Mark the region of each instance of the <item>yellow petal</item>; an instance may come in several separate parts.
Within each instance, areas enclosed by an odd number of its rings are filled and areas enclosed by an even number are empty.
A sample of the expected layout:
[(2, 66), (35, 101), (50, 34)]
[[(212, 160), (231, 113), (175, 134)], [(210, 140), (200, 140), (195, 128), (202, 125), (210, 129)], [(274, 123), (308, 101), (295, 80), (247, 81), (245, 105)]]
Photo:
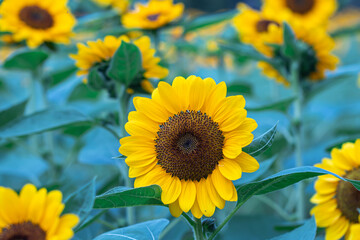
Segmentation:
[(205, 112), (212, 117), (214, 116), (220, 105), (221, 106), (225, 100), (226, 95), (227, 91), (227, 88), (225, 82), (220, 82), (220, 83), (216, 85), (212, 91), (208, 96), (206, 100), (206, 104), (204, 106), (205, 110), (203, 111)]
[(259, 168), (259, 164), (255, 158), (254, 158), (250, 155), (244, 152), (242, 152), (233, 160), (236, 161), (238, 165), (239, 164), (243, 172), (251, 173), (257, 171)]
[(225, 200), (222, 198), (221, 197), (216, 190), (211, 178), (213, 177), (210, 174), (206, 180), (206, 183), (208, 194), (211, 200), (214, 204), (214, 205), (220, 209), (223, 209), (225, 205)]
[(181, 192), (181, 182), (178, 177), (171, 177), (169, 174), (169, 176), (164, 184), (161, 185), (162, 189), (161, 199), (164, 204), (169, 204), (175, 202), (178, 198)]
[(166, 121), (171, 115), (169, 112), (160, 105), (150, 99), (142, 97), (135, 97), (133, 101), (134, 103), (135, 108), (140, 112), (141, 112), (151, 119), (160, 123), (166, 122)]
[(239, 164), (236, 163), (236, 161), (225, 158), (220, 161), (218, 165), (220, 171), (223, 176), (232, 181), (241, 178), (242, 174), (242, 170)]
[(221, 131), (226, 132), (232, 131), (233, 130), (239, 127), (246, 118), (247, 112), (245, 109), (239, 109), (235, 111), (232, 111), (232, 114), (229, 115), (220, 122), (219, 126)]
[(358, 239), (360, 235), (360, 224), (351, 224), (350, 229), (349, 233), (348, 231), (348, 237), (347, 235), (346, 240), (358, 240)]
[(172, 215), (172, 216), (177, 217), (179, 217), (182, 213), (183, 212), (179, 205), (179, 201), (175, 201), (174, 203), (169, 204), (169, 208), (170, 212)]
[(336, 209), (335, 210), (328, 212), (323, 212), (315, 211), (314, 215), (316, 220), (317, 226), (322, 227), (327, 227), (333, 224), (342, 216), (342, 212), (340, 210)]
[(315, 182), (314, 188), (315, 186), (316, 191), (321, 194), (328, 194), (335, 193), (338, 185), (338, 182), (332, 182), (326, 181), (320, 178)]
[(311, 202), (315, 204), (322, 204), (320, 203), (326, 202), (333, 198), (335, 195), (335, 193), (325, 194), (321, 194), (318, 193), (314, 194), (310, 200), (310, 202)]
[(129, 170), (129, 177), (132, 178), (138, 177), (143, 175), (151, 171), (157, 164), (156, 160), (148, 165), (141, 167), (130, 167)]
[(158, 87), (159, 93), (161, 98), (164, 103), (166, 103), (164, 106), (166, 107), (168, 111), (174, 114), (176, 114), (180, 112), (182, 110), (187, 110), (182, 108), (181, 100), (183, 99), (179, 97), (178, 94), (168, 83), (164, 82), (159, 82)]
[(352, 165), (344, 155), (341, 150), (335, 148), (331, 151), (331, 155), (334, 165), (342, 169), (347, 171), (352, 169), (353, 167)]
[(9, 224), (16, 222), (18, 222), (22, 219), (21, 208), (19, 208), (19, 206), (21, 207), (21, 203), (19, 197), (15, 191), (9, 188), (5, 188), (1, 187), (0, 190), (0, 213), (1, 219), (5, 222)]
[(47, 195), (47, 190), (44, 188), (43, 188), (39, 190), (31, 201), (29, 208), (28, 214), (28, 218), (31, 222), (36, 223), (40, 223), (41, 219), (42, 218), (44, 213)]
[(201, 211), (198, 203), (196, 199), (192, 208), (191, 207), (191, 212), (194, 217), (199, 219), (201, 218), (203, 214), (202, 211)]
[(230, 133), (232, 134), (225, 134), (225, 140), (223, 152), (225, 156), (226, 157), (232, 159), (236, 158), (242, 151), (242, 147), (244, 147), (251, 143), (254, 137), (251, 133), (243, 131), (234, 131)]
[(229, 180), (224, 177), (220, 172), (218, 168), (219, 167), (216, 167), (211, 176), (212, 176), (212, 181), (214, 185), (216, 190), (221, 197), (225, 200), (229, 201), (233, 196), (233, 185), (232, 181)]
[(197, 184), (196, 182), (197, 188), (197, 198), (196, 198), (199, 205), (200, 209), (205, 216), (208, 217), (212, 216), (214, 214), (215, 210), (215, 206), (213, 202), (211, 200), (207, 192), (206, 180), (203, 177)]
[(330, 226), (326, 228), (325, 240), (337, 240), (344, 236), (348, 229), (350, 224), (348, 220), (344, 217), (340, 217), (335, 223)]
[(179, 203), (180, 207), (184, 212), (188, 212), (192, 207), (195, 201), (196, 197), (196, 187), (194, 182), (193, 181), (189, 181), (181, 180), (181, 193), (179, 197)]
[(189, 110), (193, 110), (197, 111), (201, 109), (204, 103), (208, 93), (207, 93), (205, 88), (204, 87), (204, 81), (199, 77), (193, 76), (191, 76), (187, 78), (187, 81), (191, 81), (191, 83), (189, 95)]

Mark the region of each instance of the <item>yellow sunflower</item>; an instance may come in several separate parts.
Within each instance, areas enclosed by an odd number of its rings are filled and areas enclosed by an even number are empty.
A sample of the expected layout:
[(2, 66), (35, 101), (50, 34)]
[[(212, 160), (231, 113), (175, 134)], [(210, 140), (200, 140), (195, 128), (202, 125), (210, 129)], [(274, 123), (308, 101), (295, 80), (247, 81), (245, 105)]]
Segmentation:
[(104, 7), (108, 7), (110, 6), (116, 9), (119, 13), (123, 13), (126, 12), (129, 6), (129, 1), (127, 0), (92, 0), (95, 2), (99, 5)]
[(73, 234), (72, 228), (76, 226), (79, 220), (78, 216), (71, 214), (65, 214), (60, 216), (65, 206), (62, 202), (62, 194), (59, 190), (54, 190), (48, 193), (46, 189), (44, 188), (37, 190), (35, 186), (31, 184), (27, 184), (22, 189), (19, 195), (13, 190), (9, 188), (0, 187), (0, 240), (7, 240), (25, 239), (32, 240), (67, 240), (72, 238), (74, 233)]
[[(326, 228), (326, 240), (337, 240), (341, 238), (345, 235), (345, 240), (354, 240), (359, 239), (360, 233), (360, 217), (358, 209), (360, 208), (360, 192), (351, 183), (343, 181), (331, 175), (324, 175), (319, 177), (315, 184), (316, 194), (311, 198), (311, 202), (318, 205), (311, 210), (311, 214), (315, 215), (315, 218), (318, 226)], [(331, 152), (331, 159), (327, 158), (323, 159), (321, 164), (317, 164), (314, 166), (327, 170), (345, 178), (355, 180), (360, 180), (360, 138), (354, 143), (347, 143), (343, 144), (341, 149), (333, 149)]]
[[(267, 56), (272, 57), (272, 49), (266, 43), (272, 42), (276, 42), (277, 38), (282, 35), (282, 21), (278, 22), (273, 14), (268, 14), (254, 10), (249, 7), (245, 4), (239, 4), (238, 7), (240, 13), (233, 18), (233, 23), (235, 27), (239, 34), (240, 39), (244, 43), (253, 45), (257, 50)], [(272, 39), (275, 37), (276, 39)]]
[(282, 21), (281, 17), (285, 15), (290, 15), (298, 20), (302, 22), (302, 24), (311, 27), (316, 27), (325, 25), (329, 19), (335, 12), (337, 8), (337, 0), (274, 0), (264, 0), (263, 11), (267, 13), (268, 12), (280, 21)]
[(37, 0), (4, 0), (0, 6), (0, 16), (1, 14), (0, 22), (1, 30), (11, 32), (15, 41), (21, 41), (26, 40), (28, 46), (34, 48), (45, 42), (50, 42), (68, 44), (70, 43), (70, 38), (73, 34), (72, 29), (75, 24), (75, 19), (66, 5), (68, 0), (56, 0), (58, 1), (46, 0), (39, 1)]
[(213, 215), (216, 207), (222, 209), (227, 201), (237, 201), (238, 196), (232, 180), (240, 179), (243, 172), (255, 172), (259, 167), (259, 163), (252, 157), (241, 150), (253, 141), (252, 131), (258, 126), (255, 120), (246, 117), (245, 100), (242, 95), (226, 97), (227, 88), (224, 82), (217, 84), (210, 78), (203, 79), (195, 76), (191, 76), (186, 79), (182, 77), (176, 77), (171, 85), (165, 82), (160, 82), (152, 94), (151, 99), (142, 97), (133, 98), (136, 111), (130, 112), (125, 128), (130, 135), (120, 140), (120, 153), (128, 157), (124, 160), (129, 166), (129, 177), (135, 178), (135, 188), (155, 184), (159, 185), (162, 189), (161, 199), (164, 204), (168, 204), (172, 215), (178, 217), (183, 212), (191, 211), (195, 218), (201, 218), (203, 214), (208, 217)]
[(143, 5), (138, 3), (135, 6), (135, 10), (134, 10), (123, 15), (122, 20), (122, 24), (127, 28), (155, 29), (159, 28), (173, 21), (182, 16), (184, 8), (183, 3), (173, 4), (172, 0), (150, 0), (147, 5)]
[[(96, 41), (88, 41), (87, 46), (81, 43), (77, 44), (78, 50), (78, 54), (70, 54), (70, 57), (77, 61), (75, 64), (80, 70), (76, 73), (79, 75), (84, 75), (88, 74), (90, 69), (97, 64), (104, 62), (109, 61), (116, 51), (120, 46), (122, 41), (130, 42), (129, 37), (123, 35), (119, 37), (110, 36), (106, 36), (104, 40), (99, 39)], [(144, 36), (132, 41), (139, 49), (142, 55), (142, 66), (145, 71), (143, 76), (147, 79), (152, 78), (156, 78), (160, 79), (166, 77), (168, 74), (168, 70), (164, 68), (159, 65), (160, 58), (154, 56), (156, 50), (151, 47), (150, 37)], [(149, 80), (145, 80), (144, 86), (149, 90), (148, 81)], [(85, 84), (87, 81), (85, 78), (84, 80)]]

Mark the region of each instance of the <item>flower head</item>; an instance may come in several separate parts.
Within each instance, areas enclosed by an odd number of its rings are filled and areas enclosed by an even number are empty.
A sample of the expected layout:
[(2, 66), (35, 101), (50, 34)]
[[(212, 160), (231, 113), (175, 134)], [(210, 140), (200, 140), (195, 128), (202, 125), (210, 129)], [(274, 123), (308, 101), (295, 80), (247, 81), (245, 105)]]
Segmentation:
[(128, 157), (125, 161), (130, 166), (129, 177), (135, 178), (135, 188), (155, 184), (160, 185), (162, 192), (161, 198), (164, 204), (169, 204), (170, 211), (174, 216), (178, 216), (183, 212), (191, 211), (196, 218), (213, 215), (216, 207), (222, 209), (227, 201), (237, 201), (237, 193), (232, 181), (241, 178), (242, 172), (255, 172), (260, 164), (252, 157), (241, 150), (253, 140), (252, 131), (258, 126), (254, 120), (246, 117), (245, 102), (243, 96), (236, 96), (226, 97), (226, 84), (222, 82), (218, 84), (211, 78), (202, 79), (192, 75), (186, 79), (182, 77), (175, 78), (172, 85), (161, 81), (152, 94), (151, 99), (140, 97), (134, 98), (135, 111), (129, 113), (129, 122), (124, 126), (130, 136), (120, 139), (120, 153)]
[[(110, 36), (106, 36), (104, 40), (99, 39), (96, 41), (88, 41), (87, 46), (81, 43), (77, 44), (78, 50), (78, 54), (71, 54), (70, 57), (76, 60), (76, 65), (80, 70), (78, 71), (78, 75), (84, 75), (88, 74), (90, 69), (96, 65), (108, 61), (112, 58), (116, 51), (120, 46), (122, 41), (130, 42), (129, 37), (123, 35), (119, 37)], [(161, 67), (158, 63), (160, 62), (160, 58), (154, 56), (156, 50), (151, 48), (150, 37), (144, 36), (132, 41), (139, 49), (141, 53), (142, 57), (142, 66), (144, 70), (144, 78), (147, 79), (152, 78), (156, 78), (160, 79), (166, 77), (168, 74), (168, 69)], [(145, 82), (146, 89), (150, 89)], [(87, 82), (86, 78), (84, 82)]]
[(60, 239), (67, 240), (72, 238), (73, 234), (72, 228), (75, 227), (79, 220), (77, 216), (73, 214), (65, 214), (60, 216), (65, 206), (62, 202), (62, 194), (59, 190), (54, 190), (48, 193), (46, 189), (44, 188), (37, 190), (35, 186), (31, 184), (28, 184), (24, 186), (19, 194), (10, 188), (0, 187), (0, 239), (3, 240), (26, 239), (31, 240), (43, 240)]
[(337, 0), (275, 0), (264, 0), (263, 11), (271, 15), (281, 21), (281, 16), (285, 14), (285, 15), (289, 15), (302, 22), (302, 24), (311, 27), (317, 27), (325, 25), (328, 21), (330, 17), (334, 14), (337, 8)]
[[(358, 239), (360, 235), (360, 215), (358, 210), (360, 207), (360, 192), (351, 183), (343, 181), (329, 174), (319, 177), (315, 184), (316, 194), (311, 198), (311, 202), (318, 205), (311, 210), (311, 214), (315, 215), (317, 226), (326, 228), (326, 240), (339, 239), (345, 235), (346, 240)], [(355, 180), (360, 180), (360, 138), (354, 143), (344, 143), (341, 149), (333, 149), (331, 152), (331, 158), (324, 158), (321, 164), (317, 164), (314, 166), (327, 170), (345, 178)]]
[(147, 5), (136, 4), (135, 10), (129, 12), (123, 15), (122, 20), (123, 25), (127, 28), (155, 29), (162, 27), (180, 17), (181, 17), (185, 6), (181, 3), (173, 4), (172, 0), (150, 0)]
[(92, 0), (95, 2), (99, 5), (105, 7), (106, 7), (110, 6), (116, 9), (119, 13), (123, 13), (126, 12), (129, 6), (129, 0)]
[(72, 29), (75, 24), (75, 19), (66, 5), (67, 1), (63, 0), (54, 1), (50, 0), (44, 0), (40, 1), (32, 0), (5, 0), (0, 6), (0, 16), (1, 14), (0, 22), (1, 30), (4, 31), (11, 32), (15, 41), (21, 41), (26, 40), (28, 46), (34, 48), (45, 42), (50, 42), (68, 44), (70, 43), (70, 36), (72, 36)]

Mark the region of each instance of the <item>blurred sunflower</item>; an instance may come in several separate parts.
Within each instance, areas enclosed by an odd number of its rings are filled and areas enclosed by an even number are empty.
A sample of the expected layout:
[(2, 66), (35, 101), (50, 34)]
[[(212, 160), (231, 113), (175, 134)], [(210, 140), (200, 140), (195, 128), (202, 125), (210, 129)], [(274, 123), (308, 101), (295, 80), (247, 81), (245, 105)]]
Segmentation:
[(92, 0), (95, 2), (99, 5), (104, 7), (108, 7), (110, 6), (117, 10), (120, 14), (121, 14), (127, 11), (128, 8), (130, 3), (129, 0)]
[[(326, 70), (335, 70), (338, 62), (338, 58), (330, 53), (335, 47), (335, 41), (327, 34), (323, 28), (312, 29), (306, 28), (299, 22), (294, 21), (291, 25), (297, 39), (302, 45), (302, 50), (299, 69), (300, 75), (300, 79), (308, 79), (315, 82), (324, 79)], [(262, 69), (264, 74), (271, 78), (275, 78), (279, 82), (289, 86), (289, 81), (284, 78), (280, 73), (269, 64), (265, 62), (259, 62), (258, 66)], [(272, 36), (267, 43), (278, 44), (283, 44), (283, 38), (281, 33), (280, 35)], [(282, 55), (281, 52), (274, 52), (272, 56), (278, 55)], [(285, 61), (286, 57), (284, 57)]]
[(26, 40), (28, 46), (34, 48), (45, 42), (50, 42), (68, 44), (70, 43), (70, 38), (73, 34), (72, 29), (76, 21), (74, 17), (66, 5), (68, 0), (57, 0), (59, 1), (45, 0), (40, 1), (34, 0), (5, 0), (0, 6), (0, 26), (2, 31), (11, 32), (15, 41), (21, 41)]
[(300, 21), (305, 25), (312, 27), (316, 27), (324, 25), (328, 22), (329, 18), (334, 14), (337, 8), (337, 0), (275, 0), (264, 0), (263, 9), (264, 13), (270, 13), (281, 22), (284, 15), (290, 15)]
[(13, 190), (9, 188), (0, 187), (0, 240), (7, 240), (25, 239), (30, 240), (49, 240), (56, 239), (67, 240), (72, 238), (74, 233), (73, 234), (72, 228), (76, 226), (79, 221), (78, 216), (71, 214), (65, 214), (60, 216), (65, 206), (62, 202), (62, 194), (60, 191), (56, 190), (49, 192), (44, 188), (37, 190), (35, 186), (31, 184), (27, 184), (22, 189), (19, 195)]
[(276, 15), (272, 13), (271, 14), (257, 11), (249, 7), (245, 4), (239, 4), (238, 7), (240, 13), (233, 18), (233, 23), (235, 27), (239, 34), (240, 39), (244, 43), (253, 45), (258, 51), (270, 57), (272, 56), (272, 48), (267, 45), (267, 43), (272, 42), (278, 41), (278, 37), (282, 35), (282, 21), (278, 22), (274, 16)]
[[(99, 39), (96, 41), (88, 41), (87, 46), (81, 43), (77, 44), (78, 50), (78, 54), (70, 54), (70, 57), (77, 61), (75, 64), (80, 70), (76, 73), (79, 75), (87, 75), (92, 67), (103, 62), (109, 61), (116, 51), (120, 46), (122, 41), (130, 42), (129, 37), (123, 35), (119, 37), (110, 36), (106, 36), (103, 41)], [(150, 87), (151, 83), (147, 79), (152, 78), (156, 78), (160, 79), (166, 77), (168, 74), (168, 70), (158, 65), (160, 58), (154, 56), (156, 50), (151, 48), (150, 37), (144, 36), (132, 41), (139, 49), (142, 55), (142, 66), (145, 71), (144, 76), (145, 80), (143, 80), (141, 84), (144, 90), (151, 93), (154, 87)], [(83, 83), (87, 83), (87, 79), (85, 78)]]
[(183, 3), (173, 4), (172, 0), (150, 0), (147, 5), (143, 5), (138, 3), (135, 6), (135, 10), (127, 13), (123, 15), (122, 20), (122, 24), (127, 28), (155, 29), (162, 27), (178, 18), (182, 16), (184, 8)]
[(165, 82), (160, 82), (151, 99), (140, 97), (134, 98), (135, 111), (129, 113), (129, 121), (125, 126), (126, 131), (131, 135), (120, 140), (120, 153), (128, 157), (125, 161), (129, 166), (129, 177), (135, 178), (135, 188), (155, 184), (159, 185), (162, 189), (161, 201), (165, 204), (169, 204), (171, 214), (176, 217), (190, 210), (196, 218), (201, 218), (203, 214), (208, 217), (213, 215), (216, 207), (222, 209), (227, 201), (237, 201), (238, 196), (232, 180), (240, 179), (243, 172), (255, 172), (259, 167), (259, 163), (252, 157), (241, 150), (253, 141), (252, 131), (257, 127), (257, 123), (252, 119), (246, 117), (245, 100), (242, 95), (226, 97), (227, 88), (224, 82), (217, 84), (210, 78), (203, 79), (195, 76), (191, 76), (186, 79), (182, 77), (176, 77), (171, 85)]
[[(358, 209), (360, 208), (360, 192), (351, 183), (343, 181), (331, 175), (324, 175), (319, 177), (315, 184), (316, 194), (311, 198), (311, 202), (318, 205), (311, 210), (311, 214), (315, 215), (317, 226), (326, 228), (326, 240), (336, 240), (341, 238), (345, 235), (345, 240), (352, 240), (359, 239), (360, 233), (360, 217)], [(331, 152), (331, 159), (325, 158), (323, 159), (321, 164), (317, 164), (314, 166), (327, 170), (345, 178), (355, 180), (360, 180), (360, 138), (354, 143), (344, 143), (341, 149), (333, 149)]]

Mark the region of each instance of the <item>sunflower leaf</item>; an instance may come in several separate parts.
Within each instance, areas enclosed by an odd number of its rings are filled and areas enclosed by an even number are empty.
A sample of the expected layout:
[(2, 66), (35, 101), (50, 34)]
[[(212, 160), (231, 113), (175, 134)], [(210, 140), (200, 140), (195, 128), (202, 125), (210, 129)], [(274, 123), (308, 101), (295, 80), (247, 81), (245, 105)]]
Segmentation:
[(289, 110), (288, 109), (292, 103), (293, 103), (296, 98), (297, 97), (291, 97), (277, 102), (262, 106), (258, 107), (247, 107), (246, 109), (249, 111), (257, 112), (259, 111), (270, 110), (279, 111), (285, 113)]
[(170, 220), (164, 219), (159, 219), (150, 221), (140, 223), (126, 227), (113, 230), (102, 234), (93, 239), (96, 240), (122, 240), (128, 239), (126, 240), (135, 239), (153, 239), (151, 240), (159, 239), (159, 235), (168, 224)]
[(77, 215), (80, 219), (81, 222), (83, 222), (89, 214), (92, 209), (93, 203), (94, 205), (95, 193), (95, 179), (97, 178), (95, 178), (75, 192), (69, 195), (65, 200), (65, 206), (64, 213), (73, 213)]
[(107, 75), (111, 78), (118, 81), (123, 84), (129, 86), (136, 76), (141, 72), (142, 68), (142, 58), (141, 53), (139, 49), (136, 45), (123, 41), (119, 47), (110, 61), (109, 67), (107, 71)]
[(237, 205), (242, 205), (254, 195), (260, 195), (268, 193), (282, 189), (294, 184), (300, 181), (311, 178), (327, 174), (330, 174), (342, 180), (352, 183), (354, 187), (360, 190), (360, 181), (346, 179), (328, 171), (315, 167), (309, 166), (304, 167), (300, 167), (284, 170), (267, 178), (263, 180), (247, 184), (242, 185), (237, 188), (237, 192), (239, 197)]
[(33, 71), (41, 65), (49, 56), (46, 52), (38, 50), (24, 50), (22, 51), (18, 51), (13, 54), (7, 58), (3, 64), (3, 67), (6, 69), (27, 70)]
[(295, 34), (294, 33), (290, 26), (285, 22), (283, 23), (284, 27), (283, 37), (284, 41), (284, 45), (282, 49), (284, 55), (292, 59), (294, 59), (297, 57), (298, 53)]
[(308, 220), (301, 226), (297, 228), (292, 231), (276, 237), (269, 239), (272, 240), (279, 240), (294, 239), (311, 240), (315, 239), (317, 228), (314, 216), (312, 218)]
[(77, 111), (72, 109), (61, 108), (57, 109), (48, 109), (25, 116), (21, 118), (18, 118), (12, 121), (0, 128), (0, 138), (5, 138), (18, 137), (30, 135), (43, 132), (52, 130), (77, 124), (87, 124), (92, 122), (88, 117)]
[(94, 205), (94, 209), (101, 209), (116, 208), (136, 206), (153, 205), (160, 205), (164, 206), (161, 200), (161, 188), (155, 184), (151, 186), (136, 188), (116, 187), (96, 197)]
[(266, 132), (260, 136), (253, 140), (253, 142), (249, 145), (243, 148), (243, 151), (251, 155), (251, 156), (255, 156), (259, 155), (265, 151), (269, 148), (270, 148), (275, 138), (275, 137), (277, 130), (276, 131), (278, 123), (275, 124), (275, 125)]
[(0, 126), (2, 126), (14, 120), (23, 115), (24, 112), (28, 101), (28, 99), (25, 99), (4, 109), (0, 109)]

